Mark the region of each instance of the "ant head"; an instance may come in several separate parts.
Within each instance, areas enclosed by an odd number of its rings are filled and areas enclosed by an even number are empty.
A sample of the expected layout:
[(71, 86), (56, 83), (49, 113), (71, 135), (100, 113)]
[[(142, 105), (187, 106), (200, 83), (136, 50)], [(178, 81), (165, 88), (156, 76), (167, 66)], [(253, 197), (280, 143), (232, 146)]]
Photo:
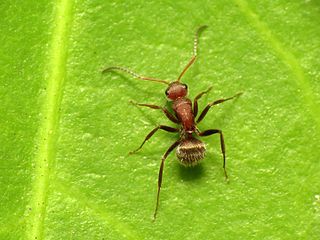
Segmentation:
[(179, 98), (184, 97), (186, 96), (188, 92), (188, 88), (186, 84), (183, 84), (177, 81), (170, 83), (168, 88), (167, 88), (165, 92), (166, 96), (169, 100), (175, 100)]

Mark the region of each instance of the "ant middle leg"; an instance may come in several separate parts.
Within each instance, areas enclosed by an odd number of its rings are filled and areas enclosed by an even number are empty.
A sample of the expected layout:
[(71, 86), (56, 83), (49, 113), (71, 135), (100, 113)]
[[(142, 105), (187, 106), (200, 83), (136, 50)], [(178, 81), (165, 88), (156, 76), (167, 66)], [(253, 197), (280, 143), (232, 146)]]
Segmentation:
[(201, 92), (195, 97), (193, 105), (193, 111), (194, 117), (196, 117), (198, 113), (198, 101), (203, 95), (208, 93), (212, 88), (212, 86), (210, 87), (205, 91)]
[(197, 123), (201, 122), (206, 115), (209, 110), (212, 106), (217, 105), (226, 101), (239, 97), (242, 93), (243, 92), (240, 92), (233, 96), (228, 98), (223, 99), (219, 99), (213, 102), (207, 104), (207, 105), (201, 113), (199, 117), (196, 121), (196, 123)]
[(136, 152), (142, 148), (146, 141), (150, 139), (159, 129), (169, 132), (179, 132), (179, 129), (174, 128), (167, 126), (163, 125), (159, 125), (159, 126), (155, 128), (147, 135), (142, 143), (136, 150), (129, 152), (129, 154), (132, 154)]
[(223, 157), (223, 167), (224, 171), (225, 179), (228, 180), (228, 177), (226, 169), (226, 161), (225, 150), (225, 146), (223, 134), (221, 130), (217, 129), (210, 129), (202, 132), (198, 133), (199, 136), (208, 136), (219, 133), (218, 134), (220, 135), (220, 140), (221, 150)]
[(162, 110), (164, 114), (165, 114), (168, 119), (177, 124), (179, 124), (179, 120), (171, 113), (165, 108), (160, 106), (149, 104), (144, 104), (138, 103), (131, 101), (130, 101), (131, 103), (136, 105), (139, 106), (143, 106), (148, 107), (154, 109), (158, 109)]
[(180, 144), (180, 139), (179, 139), (171, 145), (165, 153), (162, 158), (160, 167), (159, 172), (158, 181), (157, 196), (156, 205), (154, 213), (154, 221), (156, 218), (157, 212), (159, 204), (160, 195), (160, 191), (162, 183), (162, 178), (164, 166), (164, 163), (169, 154)]

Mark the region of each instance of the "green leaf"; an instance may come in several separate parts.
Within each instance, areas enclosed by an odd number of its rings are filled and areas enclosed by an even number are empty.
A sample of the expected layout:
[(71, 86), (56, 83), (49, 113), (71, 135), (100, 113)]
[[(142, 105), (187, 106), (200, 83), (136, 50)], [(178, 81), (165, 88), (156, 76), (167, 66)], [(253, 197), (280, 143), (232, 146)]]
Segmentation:
[[(319, 147), (320, 119), (320, 43), (319, 4), (314, 0), (288, 2), (281, 0), (268, 2), (239, 0), (229, 1), (156, 1), (59, 1), (13, 1), (0, 3), (0, 42), (0, 94), (1, 98), (0, 177), (0, 239), (320, 239), (320, 233), (320, 151)], [(177, 134), (158, 132), (135, 156), (127, 153), (138, 147), (149, 131), (160, 123), (173, 126), (160, 111), (133, 106), (129, 101), (167, 106), (163, 85), (133, 79), (130, 75), (119, 73), (100, 74), (104, 66), (126, 66), (143, 75), (173, 81), (191, 58), (194, 30), (203, 23), (209, 26), (200, 36), (198, 59), (182, 80), (189, 85), (190, 99), (213, 85), (213, 90), (199, 101), (202, 110), (208, 102), (240, 92), (245, 93), (238, 99), (213, 107), (198, 128), (202, 130), (215, 128), (223, 130), (226, 145), (227, 169), (230, 179), (229, 184), (224, 181), (219, 136), (202, 138), (207, 146), (207, 156), (199, 166), (190, 169), (180, 166), (174, 154), (170, 155), (165, 164), (163, 183), (157, 220), (152, 221), (156, 197), (158, 172), (162, 155), (177, 138)]]

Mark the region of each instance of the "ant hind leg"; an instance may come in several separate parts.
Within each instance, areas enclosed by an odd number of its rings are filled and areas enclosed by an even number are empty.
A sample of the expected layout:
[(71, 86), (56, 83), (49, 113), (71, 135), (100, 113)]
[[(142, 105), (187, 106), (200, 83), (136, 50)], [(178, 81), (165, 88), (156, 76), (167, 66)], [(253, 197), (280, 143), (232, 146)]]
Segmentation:
[(221, 130), (217, 129), (210, 129), (202, 132), (198, 133), (199, 136), (208, 136), (219, 133), (218, 134), (220, 135), (220, 140), (221, 150), (223, 157), (223, 166), (225, 178), (228, 182), (228, 177), (226, 169), (226, 161), (225, 150), (225, 146), (223, 134)]
[(158, 209), (160, 196), (160, 191), (162, 183), (162, 178), (164, 166), (164, 163), (169, 154), (179, 145), (180, 141), (181, 140), (178, 140), (172, 144), (165, 153), (162, 158), (160, 168), (159, 170), (158, 183), (157, 197), (155, 210), (154, 213), (154, 221), (156, 218), (157, 213)]

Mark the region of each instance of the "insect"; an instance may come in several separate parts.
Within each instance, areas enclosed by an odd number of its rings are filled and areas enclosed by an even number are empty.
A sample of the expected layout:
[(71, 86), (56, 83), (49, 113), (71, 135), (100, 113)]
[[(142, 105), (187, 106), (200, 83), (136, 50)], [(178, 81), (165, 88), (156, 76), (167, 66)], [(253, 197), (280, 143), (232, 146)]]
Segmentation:
[(193, 103), (187, 96), (188, 92), (188, 88), (186, 84), (181, 83), (181, 79), (186, 72), (195, 61), (197, 57), (198, 42), (200, 32), (208, 26), (203, 25), (196, 30), (194, 38), (193, 53), (191, 58), (180, 74), (176, 81), (169, 82), (164, 80), (142, 76), (125, 67), (114, 66), (105, 68), (102, 72), (104, 73), (115, 70), (125, 72), (138, 79), (147, 81), (151, 81), (167, 85), (168, 86), (165, 92), (166, 97), (172, 104), (173, 115), (167, 108), (160, 106), (151, 104), (139, 103), (133, 103), (139, 106), (161, 110), (169, 120), (176, 124), (181, 125), (179, 128), (175, 128), (164, 125), (159, 125), (149, 132), (140, 146), (135, 150), (129, 153), (134, 153), (141, 149), (145, 143), (147, 141), (159, 130), (163, 130), (172, 133), (179, 133), (179, 139), (172, 144), (167, 150), (162, 157), (159, 171), (158, 180), (156, 205), (154, 213), (154, 220), (156, 217), (159, 205), (160, 193), (162, 182), (164, 163), (170, 153), (177, 147), (176, 155), (182, 165), (189, 167), (197, 165), (205, 156), (206, 150), (205, 144), (196, 137), (203, 137), (215, 134), (219, 134), (220, 138), (220, 145), (223, 158), (223, 167), (225, 179), (228, 180), (228, 177), (226, 169), (226, 159), (224, 137), (222, 131), (218, 129), (209, 129), (204, 131), (200, 131), (197, 126), (204, 118), (211, 107), (240, 96), (243, 93), (239, 93), (231, 97), (217, 100), (209, 103), (206, 106), (202, 111), (197, 119), (198, 113), (198, 101), (203, 95), (208, 93), (212, 87), (198, 94), (194, 99)]

